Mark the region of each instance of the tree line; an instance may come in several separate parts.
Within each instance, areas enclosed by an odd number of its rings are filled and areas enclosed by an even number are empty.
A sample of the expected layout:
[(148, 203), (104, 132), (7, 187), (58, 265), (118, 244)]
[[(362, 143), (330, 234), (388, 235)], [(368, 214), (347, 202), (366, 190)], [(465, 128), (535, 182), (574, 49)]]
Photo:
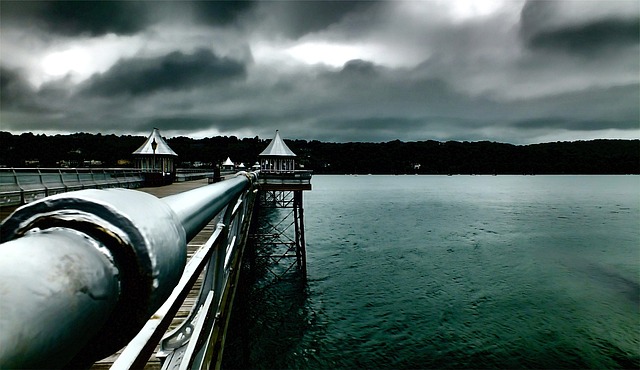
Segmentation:
[[(398, 140), (380, 143), (351, 142), (339, 143), (299, 140), (284, 140), (298, 156), (298, 164), (319, 174), (540, 174), (640, 174), (640, 140), (599, 140), (518, 145), (485, 141), (476, 142), (432, 141), (403, 142)], [(104, 167), (133, 167), (132, 153), (147, 139), (143, 136), (79, 133), (64, 135), (50, 135), (26, 133), (17, 136), (0, 130), (0, 167), (58, 167), (63, 163), (79, 167), (97, 163)], [(248, 167), (257, 161), (257, 156), (269, 143), (269, 139), (218, 136), (200, 139), (181, 137), (170, 138), (166, 141), (178, 155), (178, 167), (191, 167), (197, 165), (209, 167), (221, 164), (228, 156), (236, 163), (243, 163)]]

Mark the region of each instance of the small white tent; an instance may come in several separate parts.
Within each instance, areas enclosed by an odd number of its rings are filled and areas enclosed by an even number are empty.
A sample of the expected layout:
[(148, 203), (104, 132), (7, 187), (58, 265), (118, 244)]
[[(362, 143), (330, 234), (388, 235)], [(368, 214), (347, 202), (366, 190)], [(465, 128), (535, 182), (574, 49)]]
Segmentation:
[(225, 170), (229, 170), (233, 171), (235, 169), (235, 165), (234, 164), (231, 160), (229, 156), (224, 163), (222, 165), (222, 169)]

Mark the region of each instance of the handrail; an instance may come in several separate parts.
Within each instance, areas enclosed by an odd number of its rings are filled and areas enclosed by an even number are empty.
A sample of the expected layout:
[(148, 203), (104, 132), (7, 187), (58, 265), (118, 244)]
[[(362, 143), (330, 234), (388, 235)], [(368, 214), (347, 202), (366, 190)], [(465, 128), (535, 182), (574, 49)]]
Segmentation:
[(256, 174), (240, 173), (242, 174), (224, 182), (225, 186), (207, 186), (194, 189), (190, 191), (162, 198), (174, 211), (177, 215), (186, 231), (189, 240), (198, 233), (211, 219), (206, 216), (210, 213), (218, 214), (245, 186), (247, 181), (254, 183), (257, 179)]
[(186, 168), (188, 169), (181, 168), (177, 168), (176, 171), (176, 182), (196, 180), (197, 179), (209, 178), (214, 176), (215, 170), (211, 168)]
[[(236, 260), (239, 253), (235, 247), (246, 232), (247, 222), (251, 215), (252, 196), (257, 177), (255, 173), (241, 173), (234, 178), (160, 200), (146, 193), (122, 189), (86, 190), (54, 195), (19, 208), (0, 225), (0, 285), (9, 287), (0, 291), (0, 305), (12, 305), (0, 315), (0, 368), (27, 367), (82, 367), (113, 353), (139, 334), (149, 333), (147, 328), (155, 324), (146, 322), (158, 308), (157, 314), (170, 314), (176, 299), (189, 292), (186, 287), (202, 264), (194, 260), (183, 275), (186, 257), (186, 241), (217, 215), (222, 215), (218, 230), (207, 244), (210, 250), (198, 254), (215, 255), (208, 262), (207, 273), (217, 274), (208, 287), (219, 307), (233, 273), (229, 261)], [(136, 352), (135, 358), (143, 358), (132, 348), (125, 353)], [(207, 320), (205, 327), (210, 329), (212, 320)], [(158, 338), (155, 328), (151, 337)], [(142, 352), (149, 352), (146, 343)], [(20, 274), (20, 281), (16, 281), (16, 274)], [(127, 355), (120, 361), (127, 362)]]
[[(123, 168), (7, 168), (0, 168), (0, 175), (5, 179), (0, 185), (0, 205), (5, 206), (26, 204), (36, 200), (62, 192), (66, 192), (86, 188), (120, 187), (133, 188), (142, 186), (144, 180), (141, 169)], [(95, 171), (99, 171), (105, 179), (111, 174), (111, 179), (95, 181)], [(43, 177), (47, 174), (57, 174), (56, 178), (53, 182)], [(121, 183), (119, 176), (130, 177), (131, 174), (137, 175), (137, 178), (131, 178)], [(72, 175), (73, 179), (65, 178), (65, 175)], [(7, 178), (12, 178), (12, 182), (7, 182)], [(86, 179), (79, 175), (86, 174)]]

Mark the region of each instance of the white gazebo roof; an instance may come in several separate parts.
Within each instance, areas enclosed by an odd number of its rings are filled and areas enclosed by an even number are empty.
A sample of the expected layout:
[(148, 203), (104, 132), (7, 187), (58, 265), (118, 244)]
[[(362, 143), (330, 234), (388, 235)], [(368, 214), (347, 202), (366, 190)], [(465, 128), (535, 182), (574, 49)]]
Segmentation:
[(234, 166), (234, 164), (231, 160), (229, 156), (223, 164), (223, 166)]
[[(160, 134), (159, 130), (155, 127), (152, 132), (146, 141), (136, 150), (131, 154), (138, 155), (163, 155), (178, 156), (169, 146)], [(154, 140), (157, 145), (155, 152), (155, 154), (153, 149), (152, 144)]]
[(265, 150), (258, 155), (261, 156), (292, 157), (296, 157), (296, 154), (292, 152), (290, 148), (286, 145), (280, 136), (277, 129), (275, 136)]

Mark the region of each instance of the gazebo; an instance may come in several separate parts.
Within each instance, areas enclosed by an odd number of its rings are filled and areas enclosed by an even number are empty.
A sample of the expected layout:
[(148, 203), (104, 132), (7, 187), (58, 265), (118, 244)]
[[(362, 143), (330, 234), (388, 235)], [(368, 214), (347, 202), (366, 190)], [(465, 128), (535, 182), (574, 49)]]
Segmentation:
[(226, 171), (233, 171), (235, 168), (235, 164), (231, 160), (229, 156), (224, 163), (222, 165), (222, 169)]
[(178, 155), (173, 151), (162, 137), (158, 129), (154, 128), (152, 132), (145, 142), (136, 150), (132, 153), (135, 158), (136, 168), (140, 168), (145, 174), (145, 180), (148, 185), (162, 185), (172, 183), (175, 178), (175, 166), (174, 161)]
[(286, 145), (280, 136), (278, 130), (276, 130), (275, 136), (265, 150), (259, 154), (260, 170), (265, 173), (292, 173), (295, 169), (295, 162), (296, 154), (292, 152), (290, 148)]

